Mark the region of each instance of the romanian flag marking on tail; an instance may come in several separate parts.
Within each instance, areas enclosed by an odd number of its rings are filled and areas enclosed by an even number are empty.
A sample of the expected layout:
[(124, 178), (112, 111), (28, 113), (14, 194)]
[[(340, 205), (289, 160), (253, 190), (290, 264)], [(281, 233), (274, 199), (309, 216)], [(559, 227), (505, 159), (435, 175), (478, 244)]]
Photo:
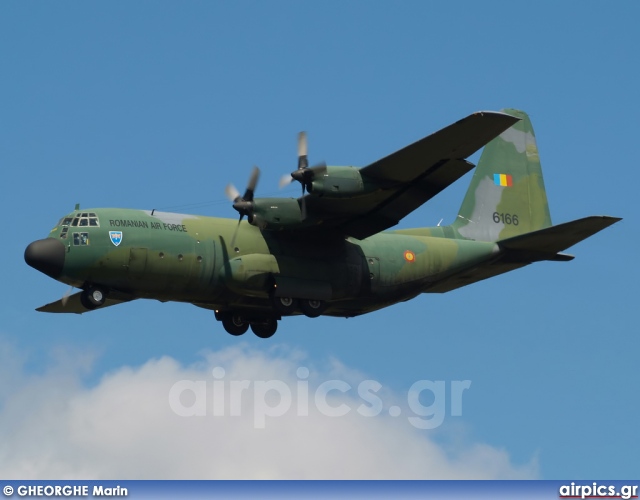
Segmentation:
[(512, 187), (513, 183), (512, 175), (508, 174), (494, 174), (494, 181), (495, 185), (505, 187)]

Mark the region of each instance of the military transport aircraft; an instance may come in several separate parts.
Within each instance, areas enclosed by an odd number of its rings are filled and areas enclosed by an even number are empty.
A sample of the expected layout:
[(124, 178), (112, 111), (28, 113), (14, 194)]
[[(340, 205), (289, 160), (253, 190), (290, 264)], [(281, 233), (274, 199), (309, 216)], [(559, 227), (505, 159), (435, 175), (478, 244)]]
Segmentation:
[[(298, 168), (283, 181), (298, 181), (303, 188), (300, 198), (254, 198), (260, 170), (255, 167), (243, 195), (230, 185), (226, 189), (240, 220), (142, 210), (111, 208), (74, 210), (62, 218), (47, 238), (32, 242), (25, 250), (26, 263), (53, 278), (82, 291), (36, 309), (43, 312), (82, 313), (142, 298), (186, 302), (212, 310), (227, 332), (239, 336), (250, 328), (260, 338), (269, 338), (276, 332), (278, 320), (290, 315), (352, 317), (414, 298), (421, 293), (442, 293), (540, 261), (569, 261), (574, 257), (561, 252), (620, 220), (614, 217), (594, 216), (552, 226), (533, 128), (526, 113), (508, 108), (502, 112), (478, 112), (365, 167), (308, 165), (306, 135), (299, 135)], [(465, 159), (485, 146), (458, 216), (450, 226), (385, 231), (475, 167)]]

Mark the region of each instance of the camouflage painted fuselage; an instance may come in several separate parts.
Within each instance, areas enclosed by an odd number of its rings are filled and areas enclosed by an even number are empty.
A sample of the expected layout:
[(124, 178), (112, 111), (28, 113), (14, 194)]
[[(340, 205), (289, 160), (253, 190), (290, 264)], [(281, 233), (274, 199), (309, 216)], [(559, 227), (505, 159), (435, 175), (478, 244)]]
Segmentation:
[[(310, 192), (301, 198), (254, 198), (259, 170), (255, 168), (243, 197), (233, 187), (233, 206), (245, 221), (151, 211), (121, 209), (76, 210), (62, 219), (47, 238), (33, 242), (25, 250), (25, 262), (51, 277), (83, 291), (36, 309), (47, 313), (82, 313), (139, 298), (186, 302), (216, 311), (215, 315), (229, 334), (241, 335), (250, 327), (261, 339), (274, 335), (280, 317), (297, 314), (348, 317), (363, 314), (410, 299), (423, 292), (444, 293), (540, 261), (567, 261), (573, 258), (562, 251), (620, 220), (616, 217), (594, 216), (552, 226), (534, 131), (526, 112), (509, 109), (506, 113), (478, 112), (363, 168), (347, 167), (304, 167), (307, 156), (299, 156), (303, 168), (290, 175)], [(455, 222), (448, 226), (384, 232), (474, 167), (464, 159), (486, 144)]]
[[(64, 226), (56, 226), (48, 237), (57, 239), (65, 245), (64, 265), (58, 280), (81, 289), (95, 284), (121, 292), (133, 298), (149, 298), (164, 301), (181, 301), (220, 311), (262, 310), (267, 314), (273, 309), (268, 295), (275, 287), (286, 288), (303, 297), (325, 300), (329, 306), (323, 314), (337, 316), (355, 316), (414, 297), (448, 275), (471, 264), (488, 260), (499, 251), (495, 243), (445, 238), (446, 228), (420, 229), (420, 236), (388, 231), (362, 240), (346, 239), (319, 242), (312, 239), (288, 239), (283, 234), (263, 232), (245, 222), (241, 224), (233, 249), (229, 246), (238, 221), (230, 219), (125, 209), (84, 209), (66, 216), (68, 220), (81, 213), (95, 213), (98, 226), (69, 227), (62, 238)], [(113, 231), (122, 233), (119, 239), (109, 235)]]

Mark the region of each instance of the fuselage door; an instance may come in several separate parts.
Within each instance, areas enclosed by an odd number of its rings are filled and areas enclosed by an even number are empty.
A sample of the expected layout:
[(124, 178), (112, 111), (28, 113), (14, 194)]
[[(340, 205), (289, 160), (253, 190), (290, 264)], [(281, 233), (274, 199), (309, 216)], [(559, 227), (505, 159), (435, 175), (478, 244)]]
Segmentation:
[(216, 241), (204, 239), (202, 240), (197, 239), (195, 246), (195, 261), (193, 273), (190, 282), (190, 288), (199, 290), (204, 293), (209, 294), (216, 287), (217, 276), (215, 271), (216, 267)]
[(147, 261), (147, 248), (138, 248), (132, 247), (130, 251), (128, 269), (129, 276), (131, 280), (140, 280), (144, 275), (146, 269)]
[(373, 292), (377, 292), (379, 285), (380, 262), (378, 257), (368, 256), (367, 255), (366, 260), (369, 274), (370, 290)]

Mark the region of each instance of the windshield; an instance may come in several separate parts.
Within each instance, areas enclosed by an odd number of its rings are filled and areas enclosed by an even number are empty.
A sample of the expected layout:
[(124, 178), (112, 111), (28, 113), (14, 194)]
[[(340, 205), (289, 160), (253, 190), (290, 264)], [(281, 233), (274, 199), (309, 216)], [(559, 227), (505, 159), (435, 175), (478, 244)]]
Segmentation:
[[(67, 239), (69, 230), (69, 227), (82, 227), (86, 228), (93, 227), (99, 227), (100, 225), (98, 216), (92, 212), (80, 212), (63, 217), (59, 220), (58, 224), (62, 229), (60, 235), (60, 239)], [(87, 241), (87, 233), (74, 233), (74, 244), (87, 244), (85, 243), (76, 243), (76, 241), (81, 242)], [(76, 237), (75, 234), (82, 235)]]

